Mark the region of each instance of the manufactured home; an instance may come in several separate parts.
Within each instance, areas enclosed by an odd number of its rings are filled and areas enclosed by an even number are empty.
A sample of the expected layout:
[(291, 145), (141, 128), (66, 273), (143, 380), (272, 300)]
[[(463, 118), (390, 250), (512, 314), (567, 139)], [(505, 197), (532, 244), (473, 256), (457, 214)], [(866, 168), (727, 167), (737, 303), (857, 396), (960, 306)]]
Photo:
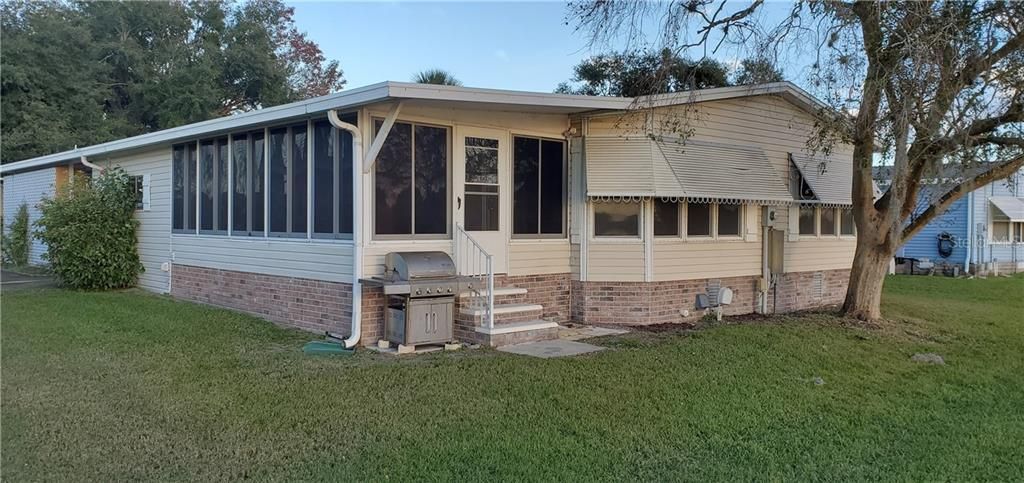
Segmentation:
[[(422, 330), (436, 330), (438, 317), (455, 321), (450, 338), (495, 345), (553, 337), (559, 324), (652, 324), (690, 322), (715, 309), (730, 314), (789, 311), (839, 303), (844, 295), (856, 241), (851, 206), (852, 147), (840, 144), (825, 157), (806, 149), (822, 104), (790, 82), (710, 89), (644, 99), (594, 97), (387, 82), (321, 97), (2, 165), (5, 209), (35, 203), (67, 178), (118, 165), (135, 177), (139, 191), (139, 251), (145, 270), (137, 284), (146, 290), (247, 312), (288, 326), (347, 335), (349, 343), (372, 344), (390, 336), (388, 322), (403, 306), (410, 321), (425, 312)], [(411, 309), (415, 292), (454, 298), (452, 308)], [(433, 287), (416, 276), (452, 274), (459, 283)], [(35, 246), (32, 258), (38, 262), (45, 247)]]

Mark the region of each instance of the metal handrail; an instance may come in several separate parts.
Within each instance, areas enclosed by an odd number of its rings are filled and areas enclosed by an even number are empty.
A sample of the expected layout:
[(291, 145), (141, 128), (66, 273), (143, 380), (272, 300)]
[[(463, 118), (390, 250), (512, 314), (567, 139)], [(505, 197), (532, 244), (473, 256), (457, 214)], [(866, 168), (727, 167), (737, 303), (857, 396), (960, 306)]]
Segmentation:
[[(459, 275), (475, 278), (485, 283), (487, 292), (486, 301), (484, 305), (485, 315), (484, 323), (486, 328), (494, 328), (494, 281), (493, 256), (484, 249), (482, 245), (467, 232), (461, 223), (455, 223), (454, 258)], [(470, 288), (475, 300), (479, 300), (482, 294), (478, 286), (470, 286)]]

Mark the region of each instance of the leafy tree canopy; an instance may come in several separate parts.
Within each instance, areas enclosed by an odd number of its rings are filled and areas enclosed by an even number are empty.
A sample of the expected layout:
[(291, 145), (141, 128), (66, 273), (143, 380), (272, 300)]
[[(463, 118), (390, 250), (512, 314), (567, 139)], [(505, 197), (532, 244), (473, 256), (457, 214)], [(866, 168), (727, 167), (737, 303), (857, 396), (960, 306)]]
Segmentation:
[(570, 82), (562, 82), (554, 92), (572, 94), (634, 97), (656, 93), (667, 93), (706, 88), (729, 86), (728, 69), (723, 63), (710, 59), (695, 61), (682, 57), (668, 49), (658, 51), (646, 50), (596, 55), (580, 62), (574, 69), (574, 76)]
[(756, 57), (742, 60), (738, 68), (734, 74), (734, 83), (737, 85), (748, 85), (778, 82), (785, 80), (782, 73), (771, 60), (763, 57)]
[(3, 162), (9, 162), (208, 119), (234, 113), (325, 94), (341, 89), (346, 81), (337, 61), (327, 61), (320, 48), (295, 27), (292, 9), (279, 0), (258, 0), (240, 4), (196, 1), (128, 2), (0, 2), (4, 46), (0, 62), (0, 108), (3, 112)]

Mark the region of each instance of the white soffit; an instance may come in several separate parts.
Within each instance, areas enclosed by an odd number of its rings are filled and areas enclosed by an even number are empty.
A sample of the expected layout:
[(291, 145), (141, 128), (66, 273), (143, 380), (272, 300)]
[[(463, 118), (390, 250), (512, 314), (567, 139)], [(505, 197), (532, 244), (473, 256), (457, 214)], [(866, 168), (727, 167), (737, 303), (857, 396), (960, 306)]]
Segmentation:
[(989, 201), (1012, 222), (1024, 222), (1024, 199), (1010, 196), (995, 196), (989, 198)]
[(829, 159), (821, 157), (812, 157), (791, 153), (791, 159), (793, 164), (798, 170), (817, 197), (819, 202), (823, 204), (844, 205), (852, 205), (852, 163), (843, 162), (838, 159)]

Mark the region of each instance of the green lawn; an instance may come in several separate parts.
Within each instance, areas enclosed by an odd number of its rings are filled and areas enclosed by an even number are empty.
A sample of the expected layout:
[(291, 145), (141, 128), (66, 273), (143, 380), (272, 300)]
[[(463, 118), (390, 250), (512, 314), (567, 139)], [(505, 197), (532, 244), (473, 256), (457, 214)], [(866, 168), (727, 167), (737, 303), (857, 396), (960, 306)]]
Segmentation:
[[(312, 358), (299, 351), (311, 335), (280, 329), (252, 317), (138, 293), (78, 293), (55, 290), (4, 293), (2, 303), (2, 476), (4, 480), (265, 479), (453, 479), (608, 480), (642, 479), (731, 480), (770, 479), (1019, 480), (1024, 478), (1024, 278), (976, 280), (897, 277), (888, 279), (883, 310), (893, 322), (874, 330), (850, 327), (825, 314), (777, 320), (775, 324), (715, 326), (695, 334), (634, 334), (597, 341), (611, 350), (571, 359), (541, 360), (483, 350), (400, 358), (361, 353), (354, 357)], [(947, 358), (945, 367), (910, 362), (914, 352), (936, 352)]]

